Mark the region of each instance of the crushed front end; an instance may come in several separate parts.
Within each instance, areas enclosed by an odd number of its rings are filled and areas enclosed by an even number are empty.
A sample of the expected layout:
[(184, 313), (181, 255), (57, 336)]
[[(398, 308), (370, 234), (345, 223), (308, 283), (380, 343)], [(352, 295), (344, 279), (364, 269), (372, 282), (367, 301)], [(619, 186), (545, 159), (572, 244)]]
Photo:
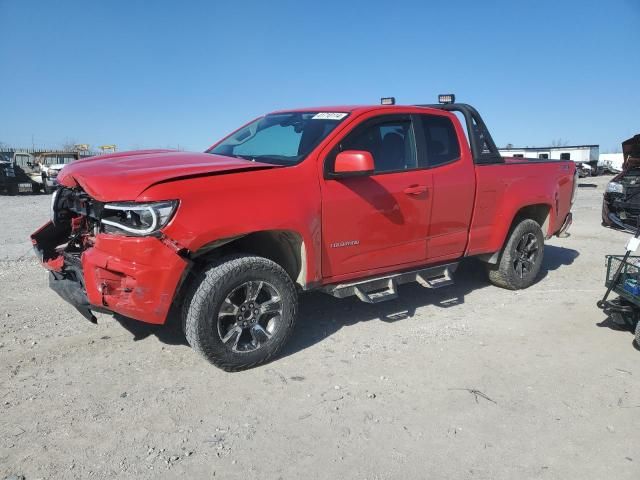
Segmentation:
[(51, 220), (31, 235), (35, 251), (45, 267), (50, 271), (49, 281), (51, 288), (89, 320), (95, 322), (94, 311), (115, 313), (149, 323), (160, 324), (165, 322), (177, 288), (188, 263), (188, 253), (162, 233), (161, 228), (169, 222), (177, 207), (177, 202), (159, 202), (155, 204), (138, 204), (134, 202), (111, 204), (97, 201), (80, 189), (60, 188), (52, 195)]
[(634, 167), (613, 179), (607, 186), (603, 201), (603, 222), (605, 225), (634, 231), (639, 224), (640, 216), (640, 167)]

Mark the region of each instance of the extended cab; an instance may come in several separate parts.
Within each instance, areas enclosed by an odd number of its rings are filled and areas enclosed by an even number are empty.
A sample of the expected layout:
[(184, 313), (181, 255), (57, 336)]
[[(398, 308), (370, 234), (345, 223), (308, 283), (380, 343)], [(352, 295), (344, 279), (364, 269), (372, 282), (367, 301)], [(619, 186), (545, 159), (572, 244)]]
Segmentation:
[(266, 361), (282, 347), (295, 325), (298, 292), (317, 289), (338, 297), (356, 295), (366, 303), (396, 298), (398, 284), (413, 280), (430, 289), (449, 285), (460, 258), (474, 256), (486, 262), (490, 281), (509, 290), (531, 286), (541, 267), (545, 239), (567, 232), (576, 185), (574, 162), (502, 158), (478, 112), (467, 104), (447, 103), (420, 106), (375, 105), (316, 108), (276, 112), (254, 120), (201, 153), (154, 150), (119, 153), (80, 160), (65, 167), (57, 177), (61, 187), (52, 198), (51, 220), (32, 235), (35, 249), (50, 273), (50, 286), (94, 323), (93, 311), (115, 313), (153, 324), (164, 324), (170, 311), (180, 312), (187, 341), (215, 365), (228, 370), (243, 369)]

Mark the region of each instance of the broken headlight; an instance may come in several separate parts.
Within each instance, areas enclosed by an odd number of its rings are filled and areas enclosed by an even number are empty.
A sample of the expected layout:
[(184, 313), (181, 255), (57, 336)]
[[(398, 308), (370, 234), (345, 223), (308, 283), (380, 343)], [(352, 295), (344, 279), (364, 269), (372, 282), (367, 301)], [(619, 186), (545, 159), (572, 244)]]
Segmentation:
[(158, 231), (166, 225), (171, 219), (178, 205), (177, 201), (167, 201), (144, 203), (135, 203), (131, 202), (121, 203), (108, 203), (104, 205), (101, 217), (101, 221), (105, 233), (110, 233), (124, 235), (128, 235), (143, 236), (152, 234)]
[(606, 192), (609, 193), (624, 193), (624, 188), (622, 184), (617, 182), (609, 182), (606, 188)]

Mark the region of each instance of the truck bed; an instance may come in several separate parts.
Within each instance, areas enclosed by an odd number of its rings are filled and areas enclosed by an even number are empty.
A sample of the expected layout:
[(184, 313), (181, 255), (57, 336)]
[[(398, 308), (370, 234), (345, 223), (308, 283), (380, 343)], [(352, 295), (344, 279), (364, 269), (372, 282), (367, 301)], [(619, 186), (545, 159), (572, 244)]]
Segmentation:
[(470, 229), (467, 255), (475, 255), (499, 251), (510, 224), (508, 220), (516, 217), (518, 212), (523, 208), (532, 209), (539, 205), (540, 216), (544, 218), (543, 231), (547, 237), (554, 235), (561, 227), (570, 210), (575, 166), (573, 161), (519, 158), (508, 157), (501, 163), (476, 165), (476, 194), (473, 217)]

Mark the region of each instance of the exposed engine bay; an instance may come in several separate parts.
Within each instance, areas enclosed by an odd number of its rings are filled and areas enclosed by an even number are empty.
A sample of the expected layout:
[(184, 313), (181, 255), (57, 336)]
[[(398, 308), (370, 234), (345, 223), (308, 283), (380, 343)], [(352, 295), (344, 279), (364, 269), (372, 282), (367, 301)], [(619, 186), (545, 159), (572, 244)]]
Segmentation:
[(616, 181), (614, 186), (609, 186), (605, 195), (605, 201), (609, 210), (609, 218), (618, 226), (622, 228), (634, 229), (637, 228), (640, 214), (640, 167), (636, 167), (627, 172)]
[(607, 186), (603, 201), (603, 225), (620, 228), (634, 232), (640, 224), (640, 135), (636, 135), (622, 143), (623, 154), (625, 159), (622, 173), (613, 178)]
[(64, 299), (76, 307), (81, 314), (92, 322), (96, 322), (86, 295), (85, 282), (81, 261), (81, 253), (95, 244), (95, 236), (100, 230), (100, 219), (104, 211), (104, 204), (96, 201), (80, 190), (61, 188), (53, 192), (51, 204), (51, 221), (32, 235), (34, 249), (43, 263), (50, 271), (49, 285)]
[(100, 233), (129, 236), (149, 236), (160, 235), (159, 230), (168, 223), (177, 207), (178, 201), (168, 201), (144, 203), (126, 202), (105, 203), (96, 200), (80, 189), (59, 188), (52, 196), (51, 209), (51, 221), (53, 225), (47, 242), (38, 244), (43, 246), (42, 256), (45, 261), (58, 255), (57, 247), (66, 244), (64, 252), (70, 254), (78, 254), (93, 244), (96, 235)]
[(86, 193), (65, 188), (55, 191), (52, 197), (50, 217), (52, 222), (32, 236), (43, 261), (49, 261), (64, 253), (77, 256), (91, 244), (99, 225), (99, 214), (95, 210), (102, 211), (102, 206), (98, 202), (94, 202)]

